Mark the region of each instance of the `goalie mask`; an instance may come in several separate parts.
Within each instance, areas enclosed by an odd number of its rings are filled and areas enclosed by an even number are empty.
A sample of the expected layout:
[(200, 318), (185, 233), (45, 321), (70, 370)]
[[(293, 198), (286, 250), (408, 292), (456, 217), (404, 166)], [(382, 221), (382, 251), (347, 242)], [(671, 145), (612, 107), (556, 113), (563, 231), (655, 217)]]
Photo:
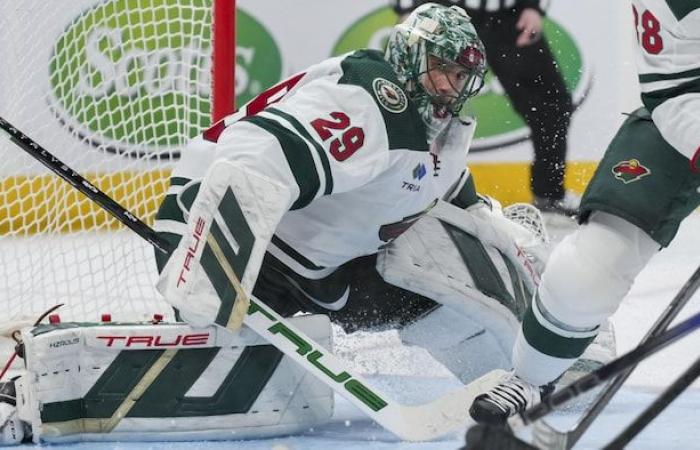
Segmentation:
[(468, 15), (459, 6), (447, 7), (432, 3), (427, 3), (415, 9), (404, 22), (395, 26), (390, 36), (385, 57), (389, 61), (414, 102), (415, 101), (427, 127), (429, 142), (433, 139), (449, 121), (451, 117), (458, 114), (469, 97), (475, 96), (483, 86), (485, 73), (485, 51), (482, 43), (479, 39)]

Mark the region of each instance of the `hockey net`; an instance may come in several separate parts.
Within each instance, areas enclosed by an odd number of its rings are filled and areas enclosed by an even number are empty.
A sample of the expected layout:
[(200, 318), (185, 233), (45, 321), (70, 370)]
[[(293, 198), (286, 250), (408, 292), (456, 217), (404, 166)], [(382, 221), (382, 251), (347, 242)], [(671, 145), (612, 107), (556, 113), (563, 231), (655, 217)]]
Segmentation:
[(515, 203), (504, 208), (503, 213), (506, 218), (522, 226), (531, 233), (535, 243), (546, 246), (550, 244), (550, 238), (543, 218), (541, 213), (537, 208), (530, 204), (522, 203)]
[[(42, 0), (0, 0), (0, 114), (150, 225), (168, 185), (168, 177), (184, 142), (211, 124), (211, 102), (217, 95), (212, 86), (212, 23), (226, 31), (215, 12), (214, 0), (73, 0), (69, 2), (49, 2)], [(0, 148), (0, 322), (13, 321), (21, 317), (35, 317), (54, 304), (65, 303), (60, 312), (64, 320), (98, 321), (101, 313), (111, 313), (113, 320), (141, 320), (158, 313), (170, 317), (170, 309), (159, 297), (154, 288), (156, 273), (152, 248), (10, 142), (2, 138)], [(217, 61), (229, 78), (225, 83), (232, 86), (234, 61)], [(232, 38), (221, 43), (236, 48)]]

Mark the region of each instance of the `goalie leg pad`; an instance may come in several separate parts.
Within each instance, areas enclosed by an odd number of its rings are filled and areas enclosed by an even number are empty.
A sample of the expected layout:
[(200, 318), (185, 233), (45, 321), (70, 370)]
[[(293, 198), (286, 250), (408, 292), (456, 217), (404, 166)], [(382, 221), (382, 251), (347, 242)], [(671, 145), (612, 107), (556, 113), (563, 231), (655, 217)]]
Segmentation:
[[(65, 323), (57, 327), (47, 326), (23, 331), (27, 370), (17, 383), (18, 395), (17, 405), (20, 418), (31, 425), (34, 442), (68, 442), (72, 441), (242, 439), (300, 432), (329, 419), (333, 409), (333, 392), (245, 327), (234, 336), (216, 328), (196, 329), (184, 324), (82, 326)], [(305, 316), (289, 320), (323, 345), (331, 348), (329, 320), (324, 316)]]
[[(470, 214), (449, 204), (440, 203), (437, 207), (454, 208), (454, 212), (449, 214), (450, 223), (443, 220), (447, 213), (442, 214), (440, 219), (430, 216), (422, 218), (377, 256), (377, 270), (384, 280), (394, 285), (427, 297), (448, 307), (452, 314), (452, 322), (467, 329), (467, 322), (487, 330), (492, 340), (488, 345), (495, 345), (499, 352), (509, 353), (520, 325), (519, 321), (530, 303), (532, 279), (527, 283), (524, 279), (527, 269), (517, 270), (516, 265), (520, 263), (498, 249), (490, 240), (484, 241), (473, 234), (473, 223), (461, 224), (460, 217)], [(417, 343), (415, 335), (410, 338), (407, 330), (404, 334), (407, 343)], [(467, 370), (455, 369), (455, 374), (460, 377), (468, 377)], [(435, 318), (443, 316), (445, 312), (436, 312)], [(442, 346), (443, 350), (456, 343)], [(437, 347), (430, 352), (438, 353)]]
[(210, 168), (200, 186), (196, 197), (188, 214), (186, 231), (161, 273), (157, 286), (166, 301), (179, 310), (186, 321), (197, 327), (202, 327), (215, 324), (234, 330), (239, 328), (248, 309), (248, 300), (256, 280), (265, 251), (280, 220), (291, 204), (292, 194), (289, 188), (262, 175), (253, 172), (239, 164), (224, 160), (217, 160)]
[(446, 306), (441, 306), (400, 330), (399, 335), (404, 344), (418, 346), (428, 351), (433, 358), (440, 363), (459, 379), (462, 383), (466, 384), (495, 369), (509, 368), (510, 362), (509, 349), (502, 348), (499, 341), (489, 329), (489, 324), (474, 322), (463, 315)]
[[(516, 233), (505, 232), (505, 227), (492, 227), (488, 218), (441, 203), (427, 217), (423, 217), (410, 229), (379, 254), (377, 269), (386, 281), (425, 296), (444, 305), (421, 317), (401, 330), (400, 335), (405, 344), (421, 346), (463, 382), (467, 382), (492, 369), (511, 367), (510, 354), (531, 297), (528, 287), (534, 284), (534, 276), (527, 284), (523, 278), (529, 277), (531, 268), (513, 269), (521, 260), (509, 249), (526, 234), (521, 230)], [(614, 342), (606, 342), (596, 347), (602, 350), (590, 356), (591, 364), (576, 369), (580, 372), (607, 361), (614, 352)], [(501, 216), (499, 220), (508, 223), (507, 219)]]

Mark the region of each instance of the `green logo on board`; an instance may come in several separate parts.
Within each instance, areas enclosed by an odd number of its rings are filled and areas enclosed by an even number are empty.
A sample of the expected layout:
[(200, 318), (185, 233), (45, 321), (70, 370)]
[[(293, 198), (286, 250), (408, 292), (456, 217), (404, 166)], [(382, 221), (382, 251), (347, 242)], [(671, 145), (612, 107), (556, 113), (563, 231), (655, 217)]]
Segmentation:
[[(478, 125), (471, 151), (485, 150), (508, 145), (524, 140), (529, 136), (529, 130), (520, 116), (513, 108), (498, 80), (489, 71), (484, 87), (478, 96), (469, 101), (463, 113), (476, 116)], [(544, 24), (544, 31), (549, 40), (549, 45), (558, 62), (568, 88), (573, 94), (574, 103), (578, 105), (582, 102), (589, 88), (592, 77), (588, 68), (583, 62), (581, 51), (572, 36), (560, 25), (546, 17)], [(360, 48), (368, 48), (383, 49), (392, 27), (396, 22), (397, 16), (391, 9), (382, 7), (369, 13), (350, 26), (341, 36), (334, 46), (333, 55), (339, 55)]]
[[(211, 0), (108, 0), (85, 11), (71, 23), (57, 41), (50, 62), (51, 105), (59, 119), (72, 128), (74, 132), (94, 145), (120, 154), (165, 156), (210, 125), (211, 71)], [(280, 53), (269, 32), (250, 15), (239, 9), (237, 13), (238, 28), (246, 31), (238, 36), (236, 63), (236, 90), (239, 104), (248, 100), (281, 77), (282, 65)]]

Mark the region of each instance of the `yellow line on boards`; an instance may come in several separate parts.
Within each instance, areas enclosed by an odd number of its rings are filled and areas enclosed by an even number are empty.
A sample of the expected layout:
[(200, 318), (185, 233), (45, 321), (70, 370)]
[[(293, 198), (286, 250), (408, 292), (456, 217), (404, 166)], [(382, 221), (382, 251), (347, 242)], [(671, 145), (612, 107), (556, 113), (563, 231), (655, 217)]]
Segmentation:
[[(29, 176), (17, 175), (0, 179), (0, 235), (28, 236), (39, 233), (66, 233), (91, 230), (114, 230), (124, 227), (119, 222), (65, 182), (54, 175)], [(88, 180), (147, 223), (151, 225), (156, 212), (169, 186), (170, 170), (155, 170), (144, 172), (124, 172), (87, 176)], [(516, 202), (531, 202), (530, 181), (530, 164), (525, 162), (508, 163), (475, 163), (469, 165), (479, 193), (494, 197), (505, 206)], [(583, 193), (597, 166), (597, 162), (587, 161), (567, 162), (565, 186), (575, 192)]]
[[(524, 202), (528, 203), (532, 201), (532, 195), (530, 189), (530, 164), (523, 162), (515, 163), (477, 163), (468, 165), (473, 175), (477, 191), (481, 194), (492, 196), (498, 200), (505, 206), (513, 203)], [(568, 162), (565, 183), (566, 188), (581, 194), (592, 177), (598, 162)]]
[[(0, 235), (26, 236), (41, 233), (67, 233), (91, 230), (113, 230), (124, 226), (88, 198), (54, 174), (36, 176), (14, 175), (0, 179)], [(152, 171), (125, 171), (106, 174), (86, 174), (86, 178), (101, 190), (147, 223), (151, 223), (166, 191), (169, 186), (170, 170), (154, 170)]]

